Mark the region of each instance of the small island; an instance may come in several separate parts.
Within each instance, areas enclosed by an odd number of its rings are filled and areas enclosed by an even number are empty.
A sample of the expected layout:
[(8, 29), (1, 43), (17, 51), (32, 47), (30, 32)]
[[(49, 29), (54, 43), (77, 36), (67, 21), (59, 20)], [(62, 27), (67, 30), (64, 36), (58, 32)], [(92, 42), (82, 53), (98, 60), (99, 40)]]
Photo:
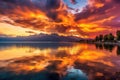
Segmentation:
[(78, 42), (82, 43), (86, 43), (97, 44), (107, 44), (116, 45), (120, 45), (120, 30), (117, 30), (116, 33), (116, 35), (114, 35), (111, 33), (103, 35), (103, 34), (98, 35), (93, 39), (83, 39)]
[(101, 34), (95, 37), (96, 38), (92, 41), (95, 43), (99, 43), (110, 44), (115, 44), (119, 45), (120, 41), (120, 30), (117, 30), (115, 37), (112, 33), (111, 33), (103, 35)]

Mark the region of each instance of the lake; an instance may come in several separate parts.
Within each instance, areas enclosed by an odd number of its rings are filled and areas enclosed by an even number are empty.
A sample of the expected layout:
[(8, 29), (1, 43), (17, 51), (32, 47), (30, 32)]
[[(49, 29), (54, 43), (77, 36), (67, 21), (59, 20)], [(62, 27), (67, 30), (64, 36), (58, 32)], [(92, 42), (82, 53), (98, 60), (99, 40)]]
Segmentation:
[(92, 44), (80, 43), (60, 42), (59, 43), (57, 42), (52, 43), (52, 42), (27, 42), (18, 42), (20, 43), (14, 42), (10, 42), (12, 43), (6, 42), (8, 43), (0, 43), (0, 80), (120, 80), (120, 46), (103, 44)]

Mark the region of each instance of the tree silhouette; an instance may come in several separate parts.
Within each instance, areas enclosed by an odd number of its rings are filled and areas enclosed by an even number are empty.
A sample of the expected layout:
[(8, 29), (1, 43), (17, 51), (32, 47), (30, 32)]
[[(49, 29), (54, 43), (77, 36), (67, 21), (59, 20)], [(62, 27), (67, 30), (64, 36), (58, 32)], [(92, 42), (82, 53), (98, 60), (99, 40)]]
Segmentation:
[(105, 35), (104, 38), (103, 38), (105, 42), (108, 41), (108, 35)]
[(103, 41), (104, 39), (105, 43), (107, 41), (114, 41), (115, 38), (113, 34), (111, 33), (109, 34), (104, 35)]
[(112, 33), (108, 34), (108, 39), (109, 41), (113, 41), (115, 37), (114, 37)]
[(96, 35), (95, 41), (99, 41), (99, 37), (97, 36)]
[(119, 29), (116, 33), (117, 39), (118, 40), (120, 40), (120, 31)]
[(102, 41), (103, 39), (103, 35), (99, 35), (99, 41)]
[(100, 43), (103, 39), (103, 35), (98, 35), (100, 36), (96, 36), (95, 41), (100, 41)]

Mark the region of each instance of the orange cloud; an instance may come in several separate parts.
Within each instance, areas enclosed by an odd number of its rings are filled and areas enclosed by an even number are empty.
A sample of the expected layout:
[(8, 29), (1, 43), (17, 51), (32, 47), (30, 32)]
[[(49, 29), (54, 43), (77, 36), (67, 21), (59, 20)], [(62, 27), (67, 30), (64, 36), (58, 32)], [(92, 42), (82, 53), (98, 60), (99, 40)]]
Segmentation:
[[(27, 28), (35, 30), (39, 30), (40, 32), (51, 33), (56, 33), (60, 35), (65, 35), (65, 36), (69, 35), (73, 35), (78, 36), (84, 38), (93, 38), (93, 34), (95, 35), (96, 32), (96, 35), (103, 33), (109, 30), (110, 31), (115, 27), (117, 27), (119, 22), (117, 22), (117, 19), (120, 15), (119, 16), (120, 11), (118, 10), (117, 10), (119, 6), (119, 1), (115, 0), (88, 0), (88, 5), (86, 5), (81, 12), (74, 14), (69, 12), (68, 9), (67, 5), (64, 4), (63, 0), (56, 0), (45, 2), (46, 1), (36, 2), (32, 2), (28, 0), (27, 2), (25, 1), (23, 5), (20, 0), (20, 2), (13, 1), (15, 2), (5, 1), (1, 1), (1, 3), (0, 10), (2, 11), (0, 14), (2, 15), (1, 19), (3, 16), (3, 15), (8, 17), (8, 19), (6, 20), (0, 19), (1, 22), (5, 22), (13, 25), (17, 27), (18, 26), (20, 26), (24, 28)], [(4, 7), (2, 3), (6, 3), (8, 8)], [(75, 0), (72, 0), (72, 2), (75, 2)], [(38, 5), (38, 3), (40, 4), (42, 5)], [(116, 31), (112, 31), (113, 33)], [(55, 3), (54, 5), (52, 4)], [(15, 3), (17, 4), (14, 4)], [(113, 24), (110, 24), (111, 23)]]

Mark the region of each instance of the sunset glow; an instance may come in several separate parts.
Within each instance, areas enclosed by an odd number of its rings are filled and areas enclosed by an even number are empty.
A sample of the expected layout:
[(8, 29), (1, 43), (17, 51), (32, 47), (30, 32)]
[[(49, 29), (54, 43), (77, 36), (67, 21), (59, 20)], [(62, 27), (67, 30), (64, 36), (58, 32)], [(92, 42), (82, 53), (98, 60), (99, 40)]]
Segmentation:
[(1, 0), (0, 3), (0, 35), (15, 36), (27, 36), (35, 34), (44, 33), (50, 34), (51, 33), (56, 33), (60, 35), (71, 36), (69, 35), (77, 36), (83, 38), (94, 38), (96, 35), (105, 33), (106, 35), (106, 31), (109, 32), (115, 33), (117, 29), (120, 29), (119, 27), (120, 21), (120, 11), (117, 9), (120, 7), (119, 3), (120, 3), (118, 0), (83, 0), (85, 1), (79, 0), (34, 0), (11, 0), (13, 1), (7, 0)]
[(119, 80), (120, 78), (120, 9), (119, 11), (120, 5), (120, 0), (0, 0), (0, 80)]

